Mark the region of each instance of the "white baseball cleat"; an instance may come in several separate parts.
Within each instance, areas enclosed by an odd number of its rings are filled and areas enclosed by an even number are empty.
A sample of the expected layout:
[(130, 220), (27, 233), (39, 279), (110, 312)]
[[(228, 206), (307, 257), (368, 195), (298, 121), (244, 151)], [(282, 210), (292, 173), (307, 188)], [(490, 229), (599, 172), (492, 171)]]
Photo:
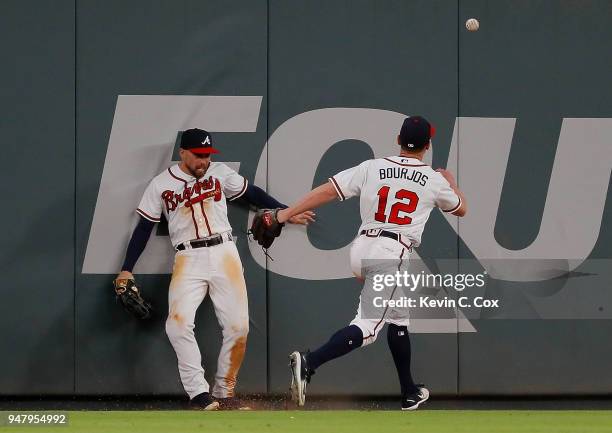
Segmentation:
[(306, 387), (310, 380), (311, 373), (308, 368), (306, 359), (303, 354), (297, 351), (295, 351), (289, 355), (291, 372), (292, 375), (290, 388), (292, 401), (294, 401), (299, 407), (304, 406), (305, 400)]
[(409, 411), (418, 409), (419, 405), (423, 403), (428, 400), (430, 394), (428, 389), (421, 385), (417, 385), (418, 391), (412, 394), (407, 395), (402, 397), (402, 410), (407, 410)]

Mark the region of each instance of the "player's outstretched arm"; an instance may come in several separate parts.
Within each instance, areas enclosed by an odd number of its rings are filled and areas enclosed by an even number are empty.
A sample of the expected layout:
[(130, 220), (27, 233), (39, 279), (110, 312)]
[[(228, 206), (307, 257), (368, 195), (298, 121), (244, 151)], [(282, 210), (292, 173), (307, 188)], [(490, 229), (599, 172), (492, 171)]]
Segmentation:
[[(277, 200), (255, 185), (249, 184), (244, 194), (239, 199), (258, 209), (266, 209), (287, 208), (287, 206)], [(314, 213), (310, 211), (306, 211), (292, 217), (288, 222), (294, 224), (307, 225), (311, 222), (315, 222)]]
[(155, 223), (140, 216), (140, 220), (134, 230), (127, 249), (126, 254), (122, 268), (116, 279), (134, 279), (132, 271), (138, 259), (144, 250), (150, 236)]
[(437, 173), (438, 172), (449, 182), (450, 186), (459, 197), (461, 201), (461, 205), (454, 211), (450, 214), (457, 216), (462, 217), (466, 215), (467, 211), (467, 202), (465, 197), (462, 191), (458, 187), (455, 179), (451, 172), (445, 169), (436, 169)]
[(338, 198), (337, 192), (336, 191), (329, 181), (328, 182), (314, 189), (308, 193), (296, 203), (288, 208), (279, 211), (277, 217), (280, 223), (284, 223), (292, 217), (310, 210), (315, 209)]
[(258, 209), (265, 209), (286, 208), (287, 206), (283, 204), (268, 194), (262, 189), (255, 185), (249, 183), (244, 193), (237, 201), (241, 201), (245, 202), (249, 205), (254, 207)]

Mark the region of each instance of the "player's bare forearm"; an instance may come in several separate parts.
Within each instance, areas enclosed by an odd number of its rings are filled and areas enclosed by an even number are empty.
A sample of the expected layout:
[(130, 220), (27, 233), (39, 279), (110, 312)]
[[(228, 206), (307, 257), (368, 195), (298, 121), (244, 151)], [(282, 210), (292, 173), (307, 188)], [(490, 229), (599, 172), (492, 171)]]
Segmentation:
[(467, 202), (463, 193), (459, 188), (455, 179), (451, 172), (445, 169), (436, 169), (436, 171), (440, 173), (449, 183), (450, 186), (459, 197), (461, 201), (461, 206), (456, 210), (452, 214), (456, 216), (462, 217), (466, 215), (467, 211)]
[(461, 205), (456, 211), (452, 212), (453, 215), (461, 217), (465, 216), (467, 212), (467, 202), (463, 193), (456, 185), (453, 186), (451, 185), (456, 194), (460, 197), (461, 201)]
[(452, 213), (453, 215), (461, 217), (465, 216), (467, 212), (467, 201), (464, 194), (459, 188), (456, 182), (452, 176), (451, 174), (451, 178), (452, 182), (449, 181), (450, 186), (459, 197), (461, 201), (461, 204), (459, 208), (453, 212)]
[(309, 210), (315, 209), (338, 198), (337, 194), (330, 182), (328, 182), (314, 189), (308, 193), (300, 200), (288, 208), (279, 211), (277, 215), (279, 222), (284, 223), (292, 217)]

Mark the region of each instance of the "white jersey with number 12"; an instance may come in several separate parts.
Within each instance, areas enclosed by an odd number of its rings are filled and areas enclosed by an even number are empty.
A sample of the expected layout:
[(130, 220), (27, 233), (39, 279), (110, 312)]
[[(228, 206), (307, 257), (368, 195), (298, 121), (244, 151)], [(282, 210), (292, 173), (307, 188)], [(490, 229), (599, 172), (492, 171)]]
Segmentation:
[(446, 212), (453, 212), (461, 206), (461, 200), (444, 177), (419, 159), (397, 156), (368, 160), (356, 166), (343, 171), (331, 177), (330, 180), (341, 201), (356, 196), (360, 196), (360, 211), (362, 222), (359, 230), (381, 229), (398, 233), (408, 238), (416, 248), (420, 243), (423, 230), (433, 208), (437, 207)]

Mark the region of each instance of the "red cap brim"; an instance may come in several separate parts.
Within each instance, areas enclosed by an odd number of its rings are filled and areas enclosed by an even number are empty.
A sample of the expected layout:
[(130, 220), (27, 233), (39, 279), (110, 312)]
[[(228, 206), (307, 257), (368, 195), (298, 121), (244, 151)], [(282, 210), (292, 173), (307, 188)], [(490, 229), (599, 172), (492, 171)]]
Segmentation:
[(195, 148), (189, 149), (192, 153), (197, 154), (216, 154), (220, 151), (212, 147), (201, 147), (199, 148)]
[(436, 130), (434, 126), (435, 125), (430, 124), (430, 138), (433, 138), (435, 136)]

